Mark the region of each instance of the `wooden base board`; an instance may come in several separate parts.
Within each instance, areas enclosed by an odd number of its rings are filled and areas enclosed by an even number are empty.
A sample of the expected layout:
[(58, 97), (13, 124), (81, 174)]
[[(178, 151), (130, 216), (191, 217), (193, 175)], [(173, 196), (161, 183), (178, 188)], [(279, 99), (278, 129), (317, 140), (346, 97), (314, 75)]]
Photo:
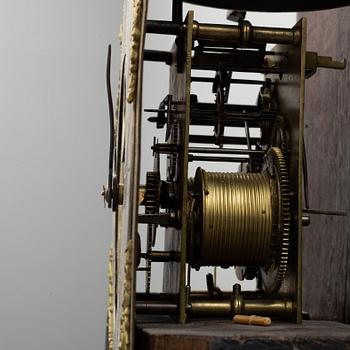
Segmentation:
[(197, 320), (183, 325), (176, 323), (169, 317), (153, 317), (147, 316), (147, 318), (138, 318), (136, 333), (136, 349), (149, 350), (227, 350), (262, 350), (266, 349), (285, 350), (311, 350), (315, 349), (332, 350), (341, 350), (350, 349), (350, 325), (328, 321), (305, 321), (300, 325), (290, 323), (274, 322), (269, 327), (251, 326), (234, 324), (228, 320)]

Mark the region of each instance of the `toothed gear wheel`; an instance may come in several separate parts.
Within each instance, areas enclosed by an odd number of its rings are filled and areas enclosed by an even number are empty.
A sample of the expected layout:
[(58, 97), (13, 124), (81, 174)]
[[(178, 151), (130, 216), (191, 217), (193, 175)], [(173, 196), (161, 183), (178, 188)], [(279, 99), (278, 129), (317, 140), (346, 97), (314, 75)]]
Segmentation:
[(158, 172), (147, 172), (146, 176), (146, 180), (145, 203), (145, 212), (148, 214), (154, 214), (159, 212), (160, 200), (160, 188), (161, 184), (160, 177), (160, 173)]
[[(169, 178), (172, 179), (175, 177), (176, 172), (177, 158), (177, 154), (173, 154), (169, 155)], [(173, 125), (171, 135), (171, 143), (174, 144), (178, 144), (178, 142), (179, 134), (178, 136), (179, 130), (179, 126), (177, 123)]]
[(277, 292), (281, 286), (287, 270), (289, 249), (290, 225), (291, 220), (290, 207), (290, 191), (288, 171), (284, 155), (278, 147), (271, 147), (268, 151), (266, 155), (265, 169), (276, 179), (277, 185), (277, 215), (278, 219), (277, 246), (275, 259), (270, 266), (264, 268), (260, 268), (261, 280), (262, 288), (269, 294)]
[(276, 118), (271, 131), (271, 146), (280, 148), (281, 151), (285, 158), (287, 159), (289, 151), (288, 142), (288, 135), (285, 122), (284, 117), (280, 115), (279, 114)]

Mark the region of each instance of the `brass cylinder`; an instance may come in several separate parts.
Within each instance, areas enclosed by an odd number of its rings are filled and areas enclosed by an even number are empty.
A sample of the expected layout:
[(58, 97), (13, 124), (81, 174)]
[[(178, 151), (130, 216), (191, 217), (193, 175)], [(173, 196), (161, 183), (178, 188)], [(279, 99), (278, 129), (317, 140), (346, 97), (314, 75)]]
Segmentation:
[(293, 309), (293, 302), (289, 299), (277, 299), (273, 300), (267, 299), (261, 299), (257, 300), (244, 300), (243, 309), (240, 313), (245, 314), (269, 315), (270, 316), (291, 316)]
[(272, 43), (279, 44), (290, 44), (295, 45), (299, 43), (301, 38), (299, 29), (295, 28), (290, 29), (286, 28), (280, 28), (258, 27), (253, 26), (247, 21), (243, 21), (241, 25), (237, 26), (231, 25), (223, 25), (200, 23), (194, 21), (193, 28), (193, 37), (198, 40), (223, 41), (225, 42), (240, 43), (247, 47), (250, 44)]
[(190, 310), (191, 315), (194, 317), (232, 317), (237, 314), (249, 315), (253, 314), (258, 315), (289, 318), (292, 314), (293, 310), (293, 303), (291, 299), (250, 299), (240, 298), (240, 307), (238, 310), (235, 306), (235, 297), (227, 300), (192, 300)]
[(274, 228), (273, 207), (276, 184), (267, 173), (229, 173), (207, 172), (198, 167), (195, 178), (195, 201), (192, 214), (192, 241), (191, 262), (193, 266), (231, 266), (235, 265), (244, 266), (266, 266), (273, 255), (271, 245), (273, 241)]
[[(230, 318), (237, 314), (244, 315), (253, 315), (251, 314), (275, 317), (290, 318), (293, 313), (293, 301), (290, 299), (247, 299), (239, 297), (239, 303), (237, 303), (237, 295), (228, 299), (218, 300), (210, 299), (204, 300), (191, 298), (188, 308), (189, 314), (193, 317), (226, 317)], [(153, 300), (136, 301), (136, 312), (139, 314), (177, 314), (179, 309), (177, 301)]]
[(191, 314), (195, 317), (231, 317), (232, 313), (231, 302), (230, 300), (224, 300), (220, 301), (216, 300), (209, 300), (205, 301), (193, 301), (191, 304)]

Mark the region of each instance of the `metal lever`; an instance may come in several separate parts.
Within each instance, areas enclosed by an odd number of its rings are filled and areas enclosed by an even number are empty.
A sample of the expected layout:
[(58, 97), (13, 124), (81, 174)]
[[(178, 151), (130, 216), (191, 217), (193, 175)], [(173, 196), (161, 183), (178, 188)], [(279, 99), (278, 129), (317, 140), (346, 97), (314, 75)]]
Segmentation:
[(315, 52), (307, 52), (306, 55), (306, 63), (305, 74), (307, 79), (317, 72), (317, 68), (339, 69), (345, 69), (347, 64), (346, 59), (342, 61), (333, 60), (333, 58), (328, 56), (320, 56)]
[(104, 185), (101, 194), (104, 198), (104, 202), (108, 204), (108, 208), (112, 208), (112, 203), (114, 195), (113, 167), (114, 163), (115, 134), (114, 123), (114, 111), (111, 87), (110, 71), (111, 69), (111, 46), (109, 43), (108, 47), (106, 69), (106, 82), (107, 94), (109, 113), (110, 137), (109, 155), (108, 166), (108, 178), (107, 189)]
[(317, 59), (317, 66), (322, 68), (341, 69), (345, 69), (346, 67), (346, 59), (343, 60), (343, 62), (339, 61), (333, 60), (333, 58), (328, 56), (318, 56)]
[(303, 209), (303, 213), (314, 214), (324, 215), (337, 216), (346, 216), (346, 212), (344, 211), (333, 211), (310, 209)]

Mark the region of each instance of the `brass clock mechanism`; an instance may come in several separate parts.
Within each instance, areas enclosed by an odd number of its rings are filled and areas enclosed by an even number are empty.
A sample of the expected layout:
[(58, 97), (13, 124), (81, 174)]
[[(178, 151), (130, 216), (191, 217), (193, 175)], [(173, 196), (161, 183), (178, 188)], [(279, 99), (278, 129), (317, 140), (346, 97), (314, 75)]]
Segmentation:
[[(306, 50), (306, 19), (302, 19), (292, 28), (255, 27), (245, 19), (244, 3), (234, 11), (222, 0), (216, 5), (229, 9), (228, 17), (238, 22), (229, 25), (197, 22), (193, 11), (182, 15), (182, 1), (173, 1), (173, 21), (146, 20), (147, 1), (135, 1), (133, 22), (124, 26), (121, 73), (116, 120), (110, 107), (111, 143), (108, 185), (103, 193), (108, 206), (115, 211), (116, 223), (115, 258), (116, 328), (120, 330), (116, 343), (128, 348), (135, 320), (142, 314), (171, 314), (181, 323), (200, 317), (232, 317), (237, 314), (257, 314), (301, 323), (301, 258), (302, 226), (310, 223), (303, 202), (308, 210), (306, 154), (303, 140), (305, 79), (316, 73), (318, 67), (343, 69), (345, 64)], [(169, 66), (169, 92), (156, 108), (142, 109), (142, 68), (145, 61), (162, 62)], [(140, 147), (141, 120), (147, 116), (156, 129), (164, 129), (163, 142), (154, 138), (152, 149), (154, 161), (146, 175), (144, 185), (140, 184), (140, 158), (152, 155)], [(144, 48), (145, 34), (168, 35), (175, 37), (171, 51), (158, 51)], [(255, 105), (238, 104), (231, 90), (233, 86), (258, 86)], [(231, 290), (221, 290), (214, 275), (219, 268), (234, 268)], [(207, 275), (207, 290), (195, 290), (191, 276), (204, 267), (214, 267), (214, 273)], [(163, 291), (155, 293), (152, 289), (154, 263), (163, 263)], [(212, 101), (204, 101), (192, 91), (194, 84), (200, 84), (213, 92)], [(256, 287), (252, 290), (243, 290), (244, 280), (256, 280)], [(144, 274), (145, 286), (136, 285), (136, 278)], [(160, 236), (164, 237), (164, 249), (155, 248)], [(281, 2), (271, 2), (271, 10), (278, 12)], [(251, 73), (260, 73), (260, 79), (251, 79)], [(294, 5), (288, 1), (287, 10), (292, 10)], [(193, 3), (204, 4), (202, 0), (192, 0)]]

